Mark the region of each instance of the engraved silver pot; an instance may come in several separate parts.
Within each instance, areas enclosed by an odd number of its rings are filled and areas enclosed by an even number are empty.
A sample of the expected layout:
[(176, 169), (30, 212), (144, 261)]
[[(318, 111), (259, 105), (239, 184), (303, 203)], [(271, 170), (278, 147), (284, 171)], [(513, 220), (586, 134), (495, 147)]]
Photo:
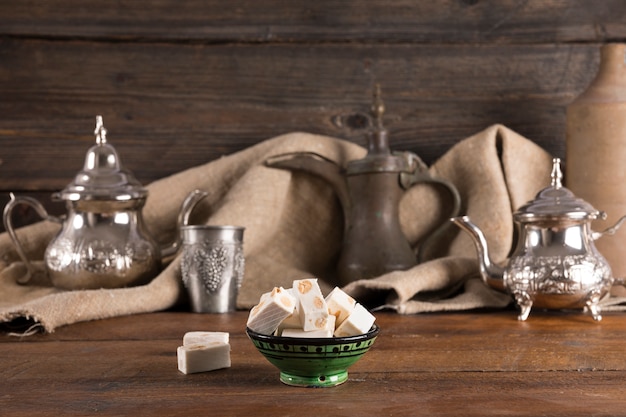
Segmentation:
[(513, 214), (518, 236), (517, 244), (510, 258), (503, 265), (492, 262), (489, 256), (486, 238), (480, 229), (466, 216), (451, 218), (453, 222), (472, 237), (477, 249), (481, 275), (485, 283), (498, 290), (511, 293), (520, 309), (519, 320), (526, 320), (533, 306), (549, 309), (584, 309), (589, 311), (596, 322), (602, 319), (598, 302), (609, 293), (613, 284), (623, 285), (624, 281), (615, 279), (608, 263), (595, 247), (594, 241), (605, 234), (613, 234), (626, 218), (622, 217), (615, 225), (602, 232), (592, 232), (591, 222), (598, 218), (605, 218), (606, 214), (597, 210), (584, 200), (575, 197), (571, 191), (561, 185), (562, 177), (559, 158), (554, 158), (551, 185), (538, 193), (535, 199), (530, 201)]
[(244, 227), (228, 225), (189, 225), (189, 219), (194, 207), (200, 200), (208, 195), (206, 191), (195, 190), (186, 197), (179, 215), (179, 240), (176, 244), (182, 252), (181, 261), (181, 273), (183, 284), (187, 290), (192, 311), (200, 313), (226, 313), (236, 310), (238, 293), (244, 277), (245, 265), (243, 246)]
[(54, 287), (73, 290), (81, 289), (114, 288), (144, 284), (156, 275), (160, 269), (162, 257), (174, 254), (177, 248), (175, 244), (160, 248), (144, 226), (142, 211), (148, 192), (135, 178), (132, 173), (122, 168), (118, 154), (112, 145), (108, 143), (101, 116), (96, 116), (96, 144), (88, 150), (83, 168), (66, 188), (52, 196), (53, 200), (65, 201), (68, 213), (60, 217), (49, 215), (41, 203), (30, 197), (11, 195), (11, 199), (5, 207), (3, 217), (5, 228), (13, 241), (17, 252), (27, 268), (26, 274), (18, 279), (18, 283), (27, 284), (37, 271), (27, 257), (12, 225), (12, 211), (19, 204), (30, 205), (44, 219), (62, 224), (61, 229), (48, 245), (44, 257), (45, 268)]

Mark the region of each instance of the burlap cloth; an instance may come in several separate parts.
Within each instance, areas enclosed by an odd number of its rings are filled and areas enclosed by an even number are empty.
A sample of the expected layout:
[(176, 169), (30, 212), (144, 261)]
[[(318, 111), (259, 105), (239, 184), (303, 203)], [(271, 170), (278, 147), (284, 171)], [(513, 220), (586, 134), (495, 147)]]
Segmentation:
[[(367, 152), (364, 148), (344, 140), (304, 133), (290, 133), (263, 142), (242, 151), (148, 184), (149, 194), (143, 214), (150, 232), (163, 244), (173, 240), (180, 203), (194, 189), (206, 190), (210, 194), (194, 210), (192, 221), (199, 224), (244, 225), (245, 276), (238, 299), (238, 308), (246, 309), (256, 304), (261, 294), (276, 286), (290, 287), (293, 279), (314, 276), (320, 278), (325, 293), (335, 286), (333, 269), (338, 258), (343, 228), (341, 207), (332, 189), (324, 181), (309, 174), (265, 167), (264, 162), (268, 157), (284, 153), (303, 151), (315, 152), (344, 165), (349, 160), (362, 158)], [(430, 167), (432, 175), (447, 179), (458, 188), (462, 201), (461, 212), (468, 214), (487, 236), (493, 261), (505, 260), (514, 239), (512, 212), (549, 184), (552, 157), (532, 142), (501, 125), (494, 125), (479, 133), (461, 141)], [(186, 292), (180, 279), (180, 259), (176, 258), (147, 285), (129, 288), (76, 291), (61, 291), (46, 282), (23, 286), (14, 282), (24, 269), (6, 232), (0, 236), (0, 322), (51, 332), (59, 326), (82, 321), (186, 307)], [(503, 308), (511, 303), (510, 296), (488, 289), (478, 277), (475, 247), (469, 237), (452, 225), (428, 251), (430, 259), (411, 269), (353, 283), (343, 289), (371, 306), (389, 308), (403, 314), (483, 308)], [(407, 239), (416, 248), (450, 212), (450, 198), (440, 189), (427, 185), (416, 185), (406, 192), (400, 204), (400, 220)], [(18, 234), (30, 259), (41, 260), (46, 246), (58, 231), (58, 224), (41, 222), (18, 230)]]

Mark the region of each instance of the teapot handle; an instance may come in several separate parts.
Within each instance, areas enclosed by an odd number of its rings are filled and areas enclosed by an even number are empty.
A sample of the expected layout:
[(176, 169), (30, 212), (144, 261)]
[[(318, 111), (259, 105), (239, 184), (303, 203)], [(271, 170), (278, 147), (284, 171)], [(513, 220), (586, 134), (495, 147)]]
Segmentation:
[(626, 277), (621, 277), (623, 278), (614, 278), (612, 285), (615, 286), (621, 286), (626, 287)]
[[(445, 188), (452, 198), (452, 207), (450, 217), (455, 217), (459, 215), (461, 203), (460, 195), (456, 187), (450, 182), (441, 178), (432, 177), (428, 171), (428, 166), (415, 154), (411, 152), (403, 152), (402, 154), (407, 160), (409, 166), (413, 168), (411, 172), (402, 172), (400, 176), (400, 184), (404, 189), (408, 189), (418, 183), (430, 183)], [(438, 235), (442, 234), (445, 229), (449, 224), (446, 218), (424, 241), (421, 246), (417, 256), (420, 263), (424, 260), (424, 248), (428, 246)]]
[[(591, 236), (593, 240), (595, 240), (605, 235), (614, 235), (621, 226), (626, 220), (626, 215), (620, 218), (614, 225), (600, 232), (593, 232)], [(606, 218), (606, 214), (602, 211), (602, 218)]]
[(18, 255), (25, 265), (27, 269), (27, 273), (23, 276), (17, 279), (18, 284), (27, 284), (35, 272), (35, 270), (25, 253), (22, 245), (18, 238), (12, 223), (12, 212), (15, 207), (20, 204), (25, 204), (32, 207), (42, 219), (51, 221), (62, 224), (62, 220), (61, 218), (49, 215), (43, 205), (37, 200), (31, 197), (24, 196), (16, 197), (13, 193), (9, 193), (11, 198), (4, 209), (3, 216), (3, 221), (5, 229), (8, 233), (16, 249)]
[(177, 217), (176, 234), (175, 240), (168, 246), (161, 249), (161, 254), (162, 258), (168, 258), (177, 254), (180, 248), (182, 240), (181, 237), (181, 228), (188, 225), (190, 215), (192, 211), (199, 202), (199, 201), (208, 196), (208, 192), (196, 189), (188, 194), (182, 203)]
[[(592, 239), (595, 240), (605, 235), (614, 235), (621, 226), (626, 220), (626, 215), (620, 218), (613, 226), (611, 226), (600, 232), (592, 232), (591, 235)], [(622, 277), (620, 278), (615, 278), (612, 285), (617, 286), (621, 286), (626, 287), (626, 277)], [(606, 213), (601, 212), (601, 218), (606, 218)]]

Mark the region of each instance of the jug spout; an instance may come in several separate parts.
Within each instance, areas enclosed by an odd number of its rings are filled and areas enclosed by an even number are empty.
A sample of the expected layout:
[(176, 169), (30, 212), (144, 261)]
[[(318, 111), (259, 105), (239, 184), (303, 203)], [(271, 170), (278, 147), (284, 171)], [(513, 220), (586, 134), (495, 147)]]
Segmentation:
[(483, 280), (487, 285), (497, 290), (505, 291), (505, 287), (503, 278), (504, 272), (504, 268), (492, 262), (489, 255), (487, 241), (482, 231), (472, 222), (468, 216), (451, 217), (451, 221), (470, 235), (476, 247), (478, 257), (480, 273)]
[(318, 154), (313, 152), (296, 152), (272, 156), (265, 161), (265, 165), (269, 167), (282, 169), (303, 171), (317, 176), (325, 180), (333, 189), (339, 199), (345, 214), (350, 206), (350, 199), (348, 187), (342, 168), (337, 163)]

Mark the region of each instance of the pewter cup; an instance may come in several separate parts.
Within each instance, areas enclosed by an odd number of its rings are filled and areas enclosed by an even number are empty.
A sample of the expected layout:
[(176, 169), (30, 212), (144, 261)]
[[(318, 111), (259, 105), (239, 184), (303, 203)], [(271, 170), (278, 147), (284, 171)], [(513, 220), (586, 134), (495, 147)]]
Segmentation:
[(236, 226), (217, 226), (191, 225), (181, 227), (182, 245), (182, 255), (181, 266), (182, 278), (189, 295), (192, 311), (200, 313), (225, 313), (235, 310), (238, 291), (243, 279), (245, 262), (242, 248), (244, 228)]

